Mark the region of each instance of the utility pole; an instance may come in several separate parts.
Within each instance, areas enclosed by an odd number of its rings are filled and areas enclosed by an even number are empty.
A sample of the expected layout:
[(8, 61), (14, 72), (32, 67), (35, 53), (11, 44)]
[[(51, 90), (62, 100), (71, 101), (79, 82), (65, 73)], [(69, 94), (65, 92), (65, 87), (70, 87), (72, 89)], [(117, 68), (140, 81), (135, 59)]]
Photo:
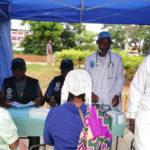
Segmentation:
[(125, 29), (126, 27), (125, 40), (125, 46), (124, 48), (127, 52), (129, 48), (129, 42), (128, 41), (129, 37), (130, 27), (131, 26), (127, 25), (126, 25)]

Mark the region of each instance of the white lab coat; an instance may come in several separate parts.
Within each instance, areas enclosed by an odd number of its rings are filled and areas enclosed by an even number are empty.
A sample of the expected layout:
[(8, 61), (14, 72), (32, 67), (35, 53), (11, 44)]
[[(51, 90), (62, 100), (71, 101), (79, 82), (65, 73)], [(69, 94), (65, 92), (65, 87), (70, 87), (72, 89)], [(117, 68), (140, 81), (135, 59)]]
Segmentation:
[(147, 56), (142, 63), (138, 69), (131, 84), (130, 89), (130, 99), (129, 103), (128, 112), (130, 112), (132, 120), (133, 119), (135, 118), (135, 132), (134, 136), (135, 142), (136, 150), (150, 150), (149, 135), (150, 137), (150, 56)]
[[(85, 70), (88, 71), (92, 79), (92, 90), (99, 98), (98, 104), (103, 104), (101, 103), (108, 105), (113, 106), (111, 105), (113, 97), (116, 95), (120, 96), (122, 91), (122, 89), (124, 82), (124, 75), (122, 61), (120, 55), (110, 52), (110, 54), (109, 56), (109, 51), (105, 57), (101, 57), (95, 52), (88, 56), (85, 63)], [(111, 54), (111, 60), (114, 66), (115, 67), (110, 66), (108, 70), (108, 66), (110, 62), (110, 56)], [(118, 106), (114, 108), (121, 110), (121, 101), (120, 101)], [(112, 79), (108, 79), (109, 76), (112, 76)]]

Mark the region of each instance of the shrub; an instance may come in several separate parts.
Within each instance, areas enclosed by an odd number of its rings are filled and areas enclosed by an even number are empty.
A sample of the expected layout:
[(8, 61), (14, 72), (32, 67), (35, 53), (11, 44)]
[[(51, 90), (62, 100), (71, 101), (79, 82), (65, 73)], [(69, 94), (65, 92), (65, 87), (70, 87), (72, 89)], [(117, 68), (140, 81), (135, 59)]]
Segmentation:
[(56, 64), (60, 63), (62, 59), (69, 59), (73, 61), (75, 65), (76, 66), (80, 68), (81, 68), (81, 65), (83, 65), (85, 61), (86, 57), (92, 53), (93, 52), (89, 50), (87, 51), (83, 51), (71, 49), (67, 50), (63, 50), (60, 52), (56, 52), (55, 55), (55, 60)]
[[(137, 69), (142, 62), (144, 58), (141, 56), (132, 56), (128, 55), (128, 52), (124, 51), (116, 50), (118, 49), (114, 49), (111, 51), (117, 53), (121, 56), (123, 64), (125, 74), (125, 78), (128, 80), (132, 80), (133, 77)], [(89, 51), (91, 50), (83, 51), (71, 49), (67, 50), (64, 50), (60, 52), (56, 52), (55, 55), (55, 61), (57, 65), (60, 64), (61, 60), (64, 59), (71, 59), (74, 63), (76, 67), (81, 68), (83, 64), (84, 65), (86, 57), (92, 53), (96, 51)]]
[(123, 51), (113, 50), (113, 52), (115, 52), (119, 54), (121, 56), (122, 60), (125, 73), (125, 79), (129, 80), (131, 81), (135, 73), (142, 62), (144, 58), (145, 57), (139, 56), (131, 56), (127, 53), (129, 52)]

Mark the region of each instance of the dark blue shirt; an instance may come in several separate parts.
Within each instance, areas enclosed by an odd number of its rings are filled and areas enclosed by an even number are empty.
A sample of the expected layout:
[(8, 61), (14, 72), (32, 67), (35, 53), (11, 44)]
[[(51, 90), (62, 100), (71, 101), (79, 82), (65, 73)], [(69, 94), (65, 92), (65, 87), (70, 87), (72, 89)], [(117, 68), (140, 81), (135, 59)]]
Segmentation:
[(53, 96), (58, 106), (59, 104), (60, 106), (61, 100), (61, 91), (64, 81), (65, 77), (64, 79), (64, 76), (61, 75), (59, 76), (54, 77), (54, 78), (50, 83), (47, 90), (46, 91), (45, 96), (48, 96), (52, 97)]
[[(63, 105), (57, 106), (54, 108), (52, 108), (48, 115), (45, 123), (44, 134), (44, 138), (45, 144), (50, 145), (54, 145), (54, 150), (76, 150), (78, 142), (78, 139), (83, 126), (81, 118), (77, 107), (70, 102), (67, 102), (67, 103)], [(84, 104), (83, 103), (80, 107), (80, 109), (82, 110), (84, 117), (86, 114), (87, 106)]]
[(53, 96), (54, 95), (53, 90), (54, 78), (49, 84), (49, 85), (45, 93), (45, 95), (49, 96)]

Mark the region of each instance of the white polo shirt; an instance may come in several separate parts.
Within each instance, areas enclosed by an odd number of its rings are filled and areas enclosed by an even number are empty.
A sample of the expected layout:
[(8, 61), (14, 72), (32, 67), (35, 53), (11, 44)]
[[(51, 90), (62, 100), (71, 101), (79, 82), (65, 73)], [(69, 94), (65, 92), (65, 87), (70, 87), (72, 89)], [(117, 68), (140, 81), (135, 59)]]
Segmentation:
[(15, 142), (18, 138), (17, 129), (8, 111), (0, 107), (0, 150), (10, 150), (9, 145)]

